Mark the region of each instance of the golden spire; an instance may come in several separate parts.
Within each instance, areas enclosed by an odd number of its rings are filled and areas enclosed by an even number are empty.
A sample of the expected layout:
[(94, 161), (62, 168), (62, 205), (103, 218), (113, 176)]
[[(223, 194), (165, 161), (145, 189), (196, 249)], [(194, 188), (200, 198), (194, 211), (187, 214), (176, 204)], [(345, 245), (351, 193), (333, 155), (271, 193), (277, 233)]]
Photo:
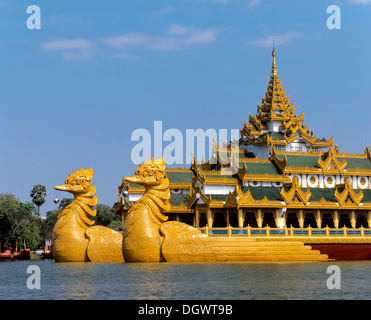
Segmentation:
[(275, 58), (276, 56), (276, 52), (274, 46), (274, 41), (275, 41), (273, 38), (273, 46), (272, 55), (273, 59), (272, 68), (272, 74), (275, 74), (273, 75), (277, 74), (277, 70)]
[(268, 112), (272, 112), (272, 110), (291, 111), (295, 112), (295, 108), (294, 103), (290, 104), (289, 101), (289, 97), (286, 97), (285, 91), (284, 91), (277, 71), (276, 60), (275, 40), (273, 40), (273, 46), (272, 55), (273, 59), (272, 64), (272, 71), (269, 82), (267, 90), (265, 94), (265, 98), (263, 95), (261, 105), (258, 103), (257, 109), (259, 114), (264, 112), (263, 118), (258, 119), (264, 122)]

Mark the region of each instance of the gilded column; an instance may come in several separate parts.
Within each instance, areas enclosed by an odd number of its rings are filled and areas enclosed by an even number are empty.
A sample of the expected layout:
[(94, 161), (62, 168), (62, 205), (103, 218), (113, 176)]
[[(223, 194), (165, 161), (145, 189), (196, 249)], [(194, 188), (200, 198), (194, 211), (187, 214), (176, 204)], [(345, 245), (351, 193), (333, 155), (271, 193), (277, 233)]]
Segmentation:
[(211, 228), (213, 224), (214, 216), (212, 211), (209, 207), (206, 212), (206, 215), (208, 227), (210, 227)]
[(245, 217), (245, 213), (244, 213), (242, 208), (238, 208), (238, 224), (239, 228), (243, 228)]
[(321, 228), (322, 222), (322, 215), (320, 209), (318, 209), (315, 214), (316, 224), (317, 224), (317, 228)]
[(356, 215), (354, 210), (353, 209), (349, 215), (351, 226), (352, 228), (356, 228)]
[(262, 211), (260, 208), (255, 211), (255, 215), (257, 223), (258, 228), (262, 228), (263, 218)]
[(304, 214), (302, 209), (301, 208), (297, 214), (298, 221), (299, 225), (300, 228), (304, 228)]
[(338, 210), (335, 210), (332, 214), (333, 221), (334, 225), (335, 228), (339, 228), (339, 214)]
[(280, 214), (279, 209), (276, 209), (274, 213), (274, 217), (276, 226), (278, 229), (280, 226)]
[(371, 228), (371, 211), (368, 211), (367, 216), (368, 228)]
[(228, 208), (226, 211), (226, 213), (224, 213), (226, 224), (227, 228), (230, 224), (230, 213)]
[(200, 217), (200, 213), (197, 207), (195, 210), (195, 218), (194, 227), (198, 228), (199, 227)]

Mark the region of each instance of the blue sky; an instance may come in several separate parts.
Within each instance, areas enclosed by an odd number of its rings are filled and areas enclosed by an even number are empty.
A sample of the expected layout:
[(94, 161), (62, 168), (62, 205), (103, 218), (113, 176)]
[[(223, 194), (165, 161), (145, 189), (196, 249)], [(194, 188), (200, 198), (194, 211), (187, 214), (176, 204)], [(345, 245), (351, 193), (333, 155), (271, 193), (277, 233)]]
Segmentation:
[[(249, 113), (256, 114), (256, 102), (260, 100), (266, 89), (271, 69), (272, 37), (276, 39), (278, 72), (285, 90), (295, 102), (297, 114), (304, 110), (306, 125), (320, 138), (333, 136), (341, 151), (362, 154), (367, 143), (371, 144), (370, 121), (370, 108), (371, 0), (296, 1), (280, 0), (190, 0), (166, 1), (152, 0), (100, 1), (0, 0), (0, 192), (14, 193), (21, 201), (30, 201), (29, 192), (35, 183), (47, 186), (47, 201), (41, 208), (42, 214), (57, 207), (52, 201), (57, 194), (60, 199), (69, 195), (53, 191), (52, 186), (63, 183), (69, 173), (82, 167), (93, 167), (98, 202), (112, 205), (117, 199), (117, 188), (123, 176), (132, 175), (137, 167), (131, 161), (130, 153), (136, 142), (131, 141), (131, 133), (139, 127), (152, 131), (154, 120), (163, 120), (163, 129), (176, 128), (184, 132), (188, 128), (241, 129)], [(26, 27), (27, 7), (34, 4), (41, 8), (41, 30), (30, 30)], [(331, 30), (326, 27), (327, 7), (335, 4), (341, 8), (341, 30)]]

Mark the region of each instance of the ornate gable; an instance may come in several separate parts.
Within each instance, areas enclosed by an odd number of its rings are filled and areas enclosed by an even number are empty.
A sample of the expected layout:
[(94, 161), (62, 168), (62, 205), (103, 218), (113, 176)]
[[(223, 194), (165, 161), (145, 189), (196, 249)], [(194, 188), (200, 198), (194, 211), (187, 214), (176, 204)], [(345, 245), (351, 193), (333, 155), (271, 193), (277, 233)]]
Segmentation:
[(287, 205), (291, 203), (293, 201), (299, 202), (299, 200), (304, 204), (306, 205), (308, 203), (311, 196), (311, 193), (309, 189), (305, 192), (300, 188), (299, 184), (299, 180), (297, 176), (294, 176), (292, 182), (292, 186), (287, 192), (283, 186), (281, 190), (281, 195)]
[(328, 151), (324, 154), (326, 157), (323, 161), (322, 158), (323, 154), (320, 155), (318, 160), (318, 164), (324, 174), (329, 173), (336, 171), (335, 173), (339, 172), (342, 176), (347, 164), (346, 158), (341, 161), (337, 160), (336, 149), (337, 151), (336, 147), (335, 149), (331, 146)]
[(357, 193), (352, 189), (351, 184), (349, 177), (346, 177), (344, 181), (344, 190), (340, 192), (336, 188), (334, 195), (339, 204), (339, 205), (343, 205), (347, 203), (350, 199), (356, 206), (359, 206), (363, 198), (363, 193), (361, 190)]

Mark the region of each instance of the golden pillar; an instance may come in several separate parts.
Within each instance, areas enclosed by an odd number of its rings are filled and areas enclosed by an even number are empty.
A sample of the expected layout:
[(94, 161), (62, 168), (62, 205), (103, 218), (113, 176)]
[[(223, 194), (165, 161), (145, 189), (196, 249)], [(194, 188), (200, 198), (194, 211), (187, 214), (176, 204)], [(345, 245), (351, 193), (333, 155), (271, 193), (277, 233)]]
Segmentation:
[(200, 217), (200, 213), (197, 207), (196, 207), (195, 211), (194, 222), (194, 227), (198, 228), (199, 227)]
[(299, 225), (300, 228), (304, 228), (304, 214), (302, 209), (301, 208), (297, 214), (297, 217)]
[(280, 214), (279, 209), (276, 209), (274, 213), (274, 218), (276, 227), (279, 228), (280, 226)]
[(352, 228), (356, 228), (356, 219), (357, 215), (356, 215), (354, 210), (352, 210), (349, 215), (351, 226)]
[(322, 220), (322, 215), (320, 209), (318, 209), (315, 214), (315, 221), (316, 219), (317, 228), (321, 228)]
[(238, 208), (238, 224), (239, 228), (243, 228), (245, 217), (245, 213), (242, 208)]
[(262, 210), (260, 208), (255, 211), (255, 216), (257, 223), (258, 228), (262, 228), (263, 218)]
[(206, 212), (207, 223), (208, 227), (210, 227), (211, 228), (213, 224), (214, 216), (215, 213), (211, 210), (213, 209), (208, 208)]
[(339, 214), (338, 210), (335, 210), (332, 214), (333, 221), (334, 225), (335, 228), (339, 228)]
[(228, 208), (226, 211), (226, 213), (224, 213), (224, 216), (226, 223), (227, 228), (230, 224), (230, 213)]
[(371, 228), (371, 211), (368, 211), (367, 216), (368, 228)]

